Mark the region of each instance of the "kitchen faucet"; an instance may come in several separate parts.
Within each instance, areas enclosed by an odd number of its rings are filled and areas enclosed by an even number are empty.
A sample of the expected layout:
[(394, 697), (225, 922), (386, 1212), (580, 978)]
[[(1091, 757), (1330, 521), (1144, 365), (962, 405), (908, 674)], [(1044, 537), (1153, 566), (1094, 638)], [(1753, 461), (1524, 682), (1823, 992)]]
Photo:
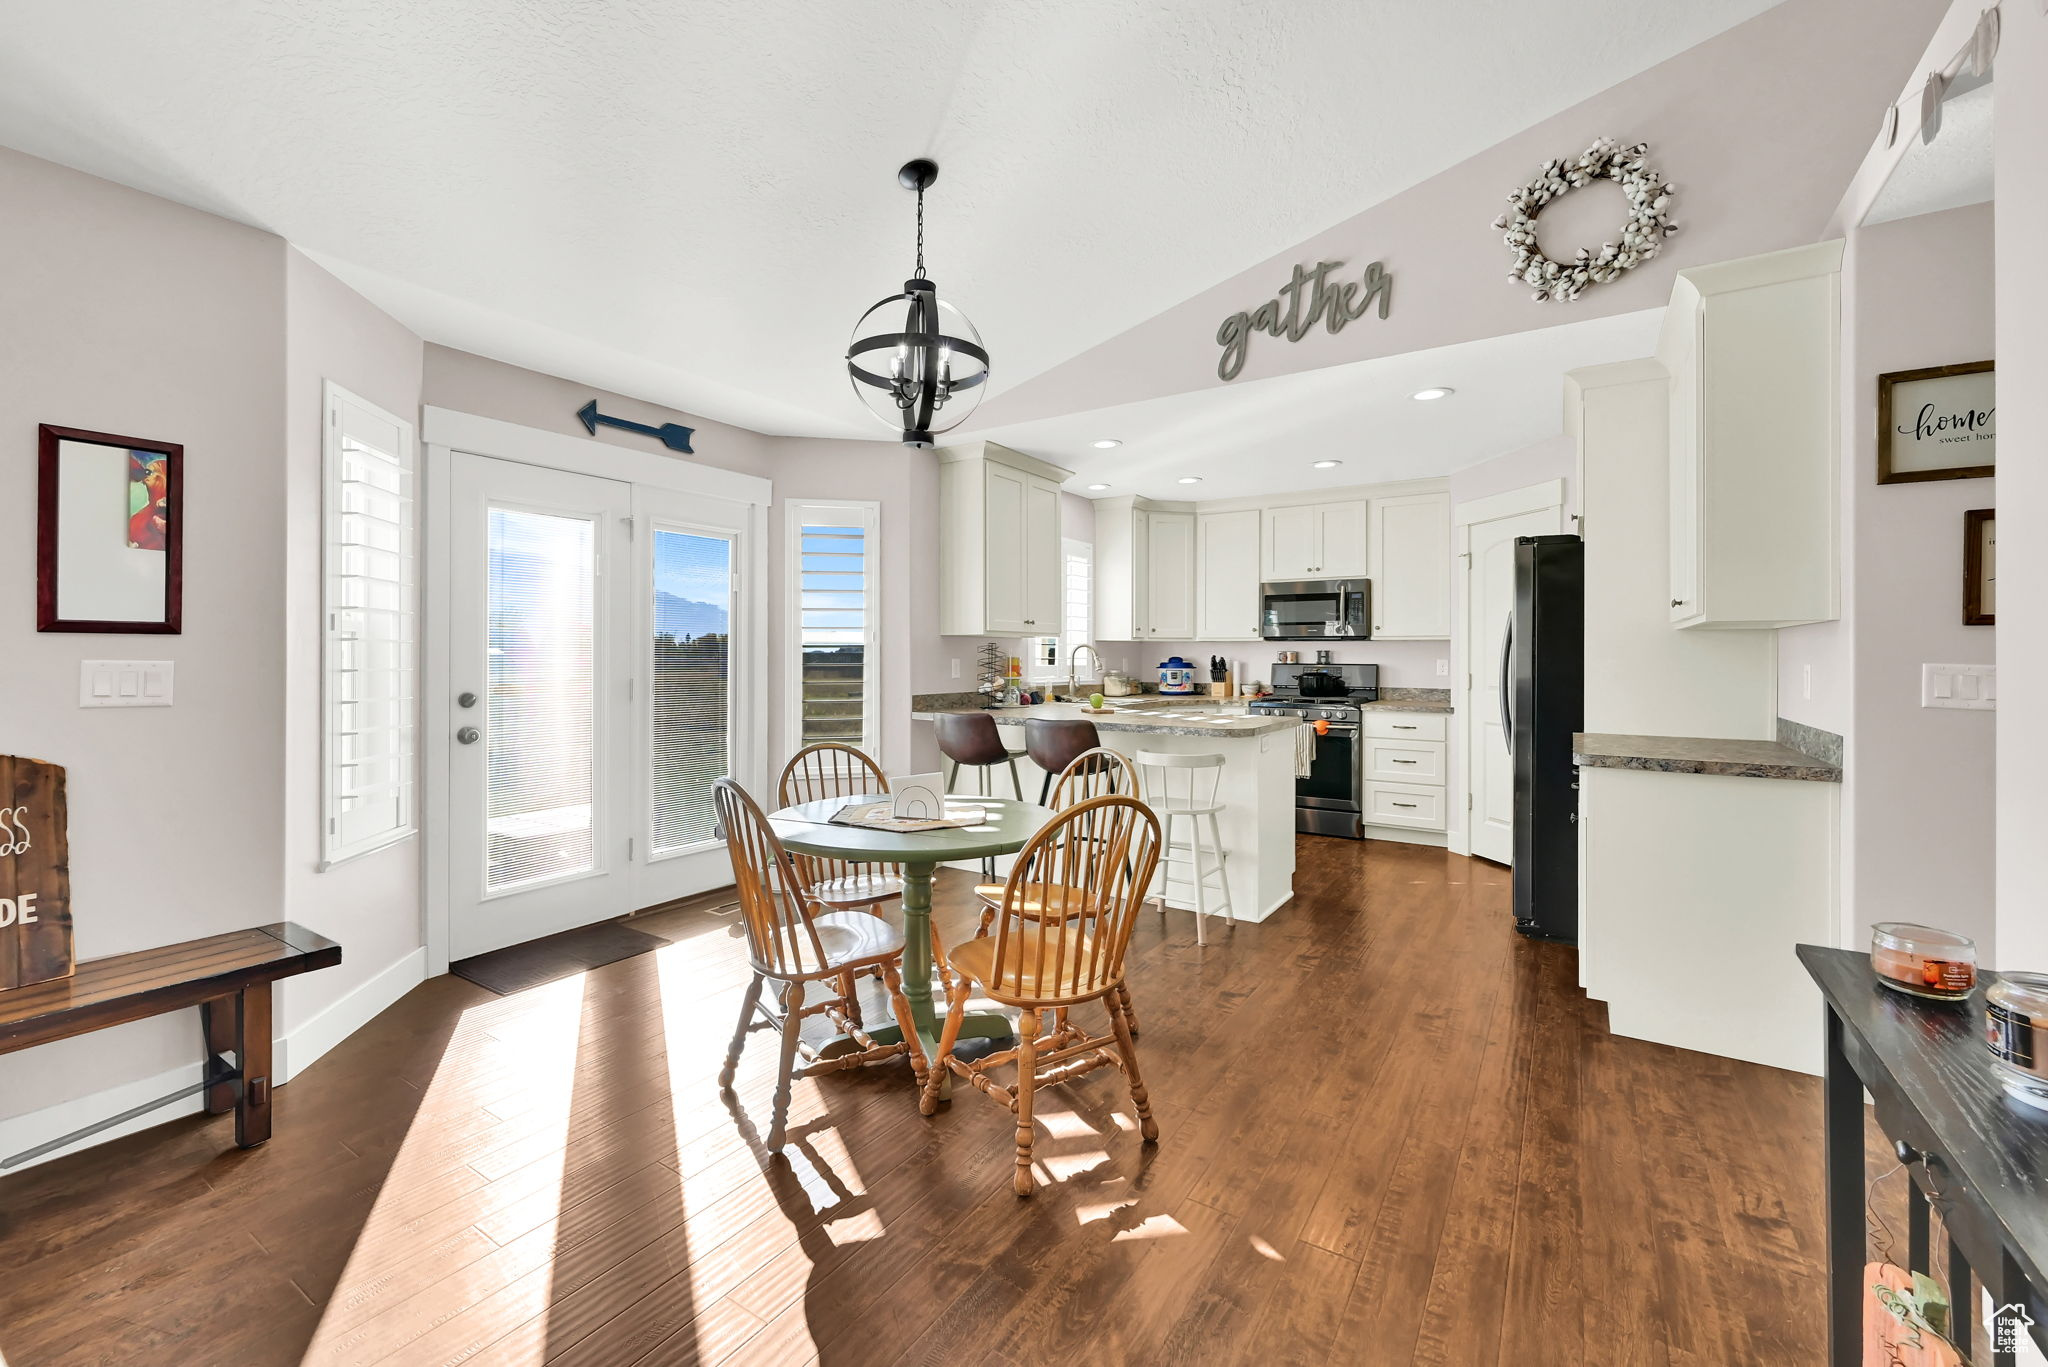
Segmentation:
[(1073, 649), (1069, 654), (1069, 671), (1067, 697), (1071, 700), (1077, 696), (1077, 672), (1079, 655), (1084, 651), (1092, 657), (1099, 677), (1105, 662), (1093, 646), (1084, 642)]

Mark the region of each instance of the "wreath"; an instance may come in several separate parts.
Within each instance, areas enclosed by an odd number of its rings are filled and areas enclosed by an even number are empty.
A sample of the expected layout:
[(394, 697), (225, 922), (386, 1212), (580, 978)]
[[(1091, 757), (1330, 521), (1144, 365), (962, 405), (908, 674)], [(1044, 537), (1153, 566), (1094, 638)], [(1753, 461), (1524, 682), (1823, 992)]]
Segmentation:
[[(1601, 138), (1574, 160), (1552, 159), (1532, 182), (1508, 196), (1512, 208), (1494, 221), (1494, 228), (1505, 229), (1504, 242), (1517, 258), (1509, 276), (1534, 288), (1533, 300), (1569, 301), (1591, 284), (1608, 282), (1655, 256), (1665, 239), (1679, 230), (1665, 215), (1675, 188), (1646, 166), (1647, 142), (1623, 147), (1610, 138)], [(1543, 208), (1559, 197), (1598, 179), (1615, 180), (1627, 198), (1630, 212), (1617, 241), (1604, 243), (1598, 250), (1579, 248), (1573, 261), (1560, 263), (1545, 257), (1537, 245), (1536, 220)]]

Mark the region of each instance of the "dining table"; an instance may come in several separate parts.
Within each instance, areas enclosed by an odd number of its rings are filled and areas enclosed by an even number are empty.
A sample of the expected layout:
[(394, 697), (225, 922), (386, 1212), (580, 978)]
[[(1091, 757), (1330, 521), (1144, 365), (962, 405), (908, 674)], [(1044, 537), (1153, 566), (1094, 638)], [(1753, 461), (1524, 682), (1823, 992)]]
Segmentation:
[[(905, 939), (903, 986), (927, 1058), (936, 1057), (939, 1025), (933, 994), (933, 939), (930, 926), (933, 874), (940, 863), (975, 860), (1016, 853), (1055, 816), (1049, 809), (1024, 801), (954, 794), (946, 798), (946, 814), (953, 819), (979, 812), (981, 818), (967, 825), (908, 832), (834, 823), (832, 818), (848, 806), (888, 800), (888, 793), (827, 798), (783, 808), (768, 815), (770, 824), (786, 851), (858, 863), (892, 863), (900, 866), (903, 885), (901, 901)], [(1015, 1030), (1010, 1018), (997, 1011), (969, 1011), (958, 1036), (963, 1040), (1007, 1040)], [(901, 1031), (891, 1024), (865, 1030), (878, 1044), (900, 1041)], [(820, 1049), (827, 1056), (853, 1046), (851, 1039), (843, 1036)]]

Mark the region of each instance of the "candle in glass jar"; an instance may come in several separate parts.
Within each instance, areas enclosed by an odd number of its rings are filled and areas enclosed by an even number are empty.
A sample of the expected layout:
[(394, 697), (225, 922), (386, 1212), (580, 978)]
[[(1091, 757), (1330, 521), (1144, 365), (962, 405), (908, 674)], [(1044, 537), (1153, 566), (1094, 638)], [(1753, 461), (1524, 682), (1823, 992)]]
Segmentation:
[(1873, 926), (1871, 960), (1879, 982), (1896, 991), (1933, 1000), (1954, 1001), (1969, 997), (1976, 983), (1976, 952), (1973, 940), (1946, 930), (1911, 923), (1887, 922)]

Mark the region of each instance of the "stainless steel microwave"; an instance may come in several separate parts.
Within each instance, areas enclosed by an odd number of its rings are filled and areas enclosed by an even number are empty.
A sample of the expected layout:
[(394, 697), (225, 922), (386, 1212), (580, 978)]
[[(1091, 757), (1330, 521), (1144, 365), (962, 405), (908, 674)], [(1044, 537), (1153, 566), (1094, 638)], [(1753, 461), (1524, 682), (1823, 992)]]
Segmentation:
[(1370, 637), (1370, 582), (1364, 579), (1344, 580), (1267, 582), (1262, 585), (1262, 633), (1265, 640), (1358, 639)]

